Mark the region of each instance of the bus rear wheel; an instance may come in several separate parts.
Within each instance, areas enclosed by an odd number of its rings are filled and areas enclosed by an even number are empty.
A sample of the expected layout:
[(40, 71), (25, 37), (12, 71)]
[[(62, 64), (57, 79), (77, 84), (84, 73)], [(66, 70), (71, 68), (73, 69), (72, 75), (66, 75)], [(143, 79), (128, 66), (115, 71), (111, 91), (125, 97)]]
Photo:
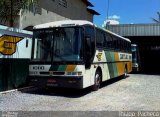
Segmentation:
[(98, 71), (95, 73), (94, 84), (92, 87), (92, 90), (95, 91), (96, 91), (100, 88), (101, 80), (101, 76), (102, 78), (101, 73), (102, 72)]

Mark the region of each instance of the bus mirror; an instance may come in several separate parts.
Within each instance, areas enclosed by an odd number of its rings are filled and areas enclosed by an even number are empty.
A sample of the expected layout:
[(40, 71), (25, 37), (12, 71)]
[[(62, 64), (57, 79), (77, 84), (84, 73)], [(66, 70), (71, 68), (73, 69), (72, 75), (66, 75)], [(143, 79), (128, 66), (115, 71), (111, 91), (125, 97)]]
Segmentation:
[(85, 67), (87, 69), (89, 69), (91, 66), (92, 65), (88, 62), (86, 62)]
[(26, 43), (26, 48), (28, 48), (28, 43), (29, 43), (27, 38)]
[(85, 36), (85, 66), (86, 68), (90, 68), (91, 64), (91, 36)]

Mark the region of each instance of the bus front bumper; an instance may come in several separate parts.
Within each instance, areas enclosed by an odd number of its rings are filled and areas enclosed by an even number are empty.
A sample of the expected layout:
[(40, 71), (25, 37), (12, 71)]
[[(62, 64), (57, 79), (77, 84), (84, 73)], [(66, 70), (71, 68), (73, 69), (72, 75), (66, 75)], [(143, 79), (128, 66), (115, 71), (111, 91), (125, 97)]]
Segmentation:
[(83, 76), (29, 76), (30, 84), (30, 85), (42, 87), (62, 87), (71, 88), (82, 89), (83, 87)]

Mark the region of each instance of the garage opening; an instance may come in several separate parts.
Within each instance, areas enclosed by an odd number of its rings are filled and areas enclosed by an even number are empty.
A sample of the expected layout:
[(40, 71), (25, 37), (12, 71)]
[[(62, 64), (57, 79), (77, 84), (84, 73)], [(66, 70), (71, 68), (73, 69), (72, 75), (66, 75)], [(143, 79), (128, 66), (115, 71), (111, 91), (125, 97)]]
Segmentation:
[(140, 72), (146, 74), (160, 74), (160, 37), (158, 36), (136, 36), (130, 37), (132, 36), (128, 37), (126, 38), (128, 38), (133, 42), (131, 43), (137, 44), (139, 46), (140, 56), (140, 64), (141, 62)]

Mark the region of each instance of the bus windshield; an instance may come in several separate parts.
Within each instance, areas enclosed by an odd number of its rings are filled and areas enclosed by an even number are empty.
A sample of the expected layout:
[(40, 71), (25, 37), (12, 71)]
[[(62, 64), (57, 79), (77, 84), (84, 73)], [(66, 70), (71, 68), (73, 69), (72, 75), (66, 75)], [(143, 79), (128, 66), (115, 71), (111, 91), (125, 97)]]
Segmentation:
[(81, 41), (82, 35), (81, 30), (83, 30), (79, 27), (69, 27), (67, 28), (57, 28), (47, 29), (35, 30), (34, 33), (34, 39), (37, 40), (35, 46), (36, 50), (34, 58), (35, 61), (40, 61), (53, 62), (57, 62), (64, 61), (62, 62), (69, 61), (81, 61), (82, 59), (82, 45), (81, 47), (82, 39)]
[(131, 48), (132, 52), (132, 62), (135, 62), (133, 63), (137, 62), (137, 46), (133, 46), (133, 44)]

